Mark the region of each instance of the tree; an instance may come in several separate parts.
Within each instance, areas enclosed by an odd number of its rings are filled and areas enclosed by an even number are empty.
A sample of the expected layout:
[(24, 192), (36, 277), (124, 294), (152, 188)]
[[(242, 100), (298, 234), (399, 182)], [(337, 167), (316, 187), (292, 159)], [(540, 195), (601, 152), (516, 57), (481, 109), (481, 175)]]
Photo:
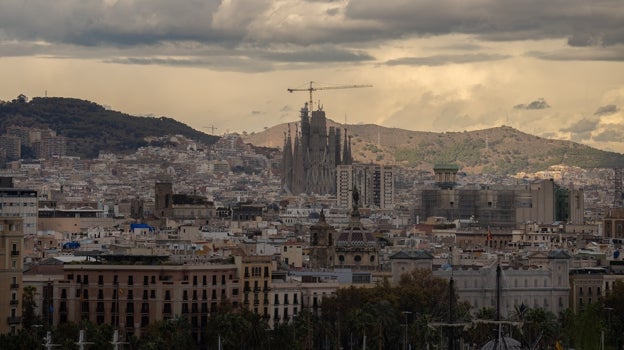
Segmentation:
[(33, 286), (25, 286), (23, 290), (22, 299), (22, 326), (25, 328), (30, 328), (34, 325), (43, 323), (40, 317), (36, 315), (35, 311), (37, 308), (36, 299), (37, 289)]
[(624, 315), (624, 282), (621, 280), (617, 280), (613, 284), (610, 292), (606, 296), (604, 300), (607, 334), (607, 338), (615, 342), (614, 346), (618, 349), (621, 349), (624, 341)]

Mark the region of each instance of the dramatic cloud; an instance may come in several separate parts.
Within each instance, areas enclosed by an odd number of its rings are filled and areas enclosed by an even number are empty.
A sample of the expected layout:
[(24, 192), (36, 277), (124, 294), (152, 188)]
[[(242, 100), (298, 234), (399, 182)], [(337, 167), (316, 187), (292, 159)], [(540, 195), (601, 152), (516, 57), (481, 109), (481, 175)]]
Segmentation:
[[(210, 0), (177, 2), (168, 0), (65, 0), (52, 3), (47, 0), (0, 0), (0, 99), (10, 99), (22, 93), (32, 96), (66, 96), (91, 100), (134, 115), (149, 113), (171, 116), (199, 129), (209, 120), (221, 130), (250, 130), (297, 120), (302, 104), (310, 99), (306, 91), (289, 95), (285, 89), (314, 81), (329, 85), (372, 84), (372, 89), (320, 91), (313, 96), (325, 106), (330, 118), (425, 131), (458, 131), (507, 125), (535, 135), (549, 134), (624, 151), (623, 139), (609, 138), (605, 128), (608, 123), (618, 123), (624, 98), (624, 6), (617, 0), (474, 0), (251, 0)], [(590, 134), (609, 141), (587, 140)]]
[(457, 64), (478, 62), (500, 60), (508, 58), (510, 56), (491, 54), (470, 54), (466, 55), (444, 55), (424, 57), (407, 57), (390, 60), (385, 63), (388, 65), (412, 65), (435, 66), (450, 64)]
[(550, 105), (542, 98), (540, 98), (527, 104), (518, 104), (514, 106), (514, 109), (536, 110), (550, 108)]
[[(341, 59), (367, 60), (366, 46), (373, 46), (381, 40), (451, 34), (466, 34), (490, 41), (535, 40), (557, 38), (565, 39), (570, 47), (592, 46), (596, 51), (624, 44), (624, 28), (621, 24), (623, 6), (611, 0), (593, 0), (590, 5), (584, 0), (529, 0), (520, 2), (492, 0), (469, 1), (451, 0), (427, 0), (421, 1), (391, 0), (380, 2), (375, 0), (339, 1), (257, 0), (253, 1), (231, 0), (227, 1), (173, 2), (164, 0), (96, 1), (68, 0), (51, 5), (45, 0), (7, 0), (0, 3), (0, 41), (37, 42), (92, 47), (113, 47), (117, 48), (146, 47), (174, 42), (191, 42), (203, 45), (216, 45), (229, 49), (245, 46), (255, 47), (263, 51), (276, 45), (304, 46), (326, 44), (359, 47), (362, 52)], [(477, 56), (468, 56), (467, 61), (497, 59), (495, 55), (481, 59)], [(445, 57), (449, 63), (466, 63), (458, 57)], [(426, 62), (439, 61), (444, 56), (423, 58)], [(290, 59), (276, 52), (274, 59)], [(467, 44), (468, 49), (476, 50), (479, 45)], [(437, 63), (419, 63), (417, 58), (415, 63), (398, 63), (435, 65)], [(318, 62), (318, 58), (312, 54), (309, 59)]]
[(583, 133), (590, 132), (596, 129), (597, 125), (599, 124), (599, 120), (585, 119), (581, 119), (570, 126), (570, 127), (566, 128), (562, 128), (561, 131), (575, 133)]
[(603, 142), (621, 142), (624, 138), (624, 127), (621, 125), (611, 125), (610, 127), (594, 136), (593, 139), (594, 141)]
[(613, 114), (618, 113), (619, 109), (616, 105), (610, 104), (611, 105), (607, 105), (599, 107), (594, 114), (594, 115), (599, 116), (604, 116)]

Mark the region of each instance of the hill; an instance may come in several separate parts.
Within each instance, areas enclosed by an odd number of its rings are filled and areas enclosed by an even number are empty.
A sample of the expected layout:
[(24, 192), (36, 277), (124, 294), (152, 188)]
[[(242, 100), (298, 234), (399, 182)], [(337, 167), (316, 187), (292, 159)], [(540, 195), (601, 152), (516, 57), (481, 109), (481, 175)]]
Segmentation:
[[(451, 163), (459, 165), (462, 170), (469, 173), (512, 174), (523, 171), (532, 172), (546, 169), (552, 165), (564, 165), (585, 168), (610, 168), (624, 166), (624, 155), (618, 153), (604, 151), (570, 141), (547, 139), (527, 134), (513, 128), (505, 126), (475, 131), (435, 133), (431, 132), (413, 131), (367, 124), (368, 125), (347, 125), (348, 134), (351, 135), (352, 153), (356, 161), (367, 163), (371, 162), (383, 164), (397, 164), (431, 170), (434, 164)], [(245, 141), (258, 146), (282, 147), (284, 134), (288, 124), (281, 124), (260, 132), (246, 135)], [(328, 126), (344, 128), (344, 125), (328, 120)]]
[(107, 110), (102, 106), (92, 102), (78, 99), (53, 97), (47, 98), (38, 97), (29, 101), (22, 95), (9, 102), (0, 102), (0, 133), (5, 133), (7, 126), (18, 126), (42, 128), (48, 128), (67, 138), (67, 154), (84, 158), (96, 158), (101, 150), (116, 153), (128, 153), (148, 144), (145, 137), (160, 137), (170, 135), (182, 135), (197, 142), (210, 145), (217, 141), (218, 137), (207, 135), (171, 118), (163, 117), (136, 117), (117, 111)]

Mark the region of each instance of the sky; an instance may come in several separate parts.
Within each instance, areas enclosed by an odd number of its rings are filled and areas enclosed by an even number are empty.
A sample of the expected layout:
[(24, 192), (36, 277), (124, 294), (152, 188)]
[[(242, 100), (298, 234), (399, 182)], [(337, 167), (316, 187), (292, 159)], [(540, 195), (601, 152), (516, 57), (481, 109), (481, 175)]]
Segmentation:
[[(281, 123), (298, 121), (299, 110), (310, 97), (306, 90), (312, 82), (314, 109), (320, 105), (334, 121), (351, 124), (372, 124), (418, 131), (448, 132), (479, 130), (506, 125), (537, 136), (576, 141), (596, 148), (624, 153), (624, 3), (618, 0), (209, 0), (0, 0), (0, 100), (11, 100), (24, 93), (28, 98), (47, 96), (85, 99), (136, 116), (168, 116), (206, 133), (257, 132)], [(288, 93), (288, 88), (305, 90)]]

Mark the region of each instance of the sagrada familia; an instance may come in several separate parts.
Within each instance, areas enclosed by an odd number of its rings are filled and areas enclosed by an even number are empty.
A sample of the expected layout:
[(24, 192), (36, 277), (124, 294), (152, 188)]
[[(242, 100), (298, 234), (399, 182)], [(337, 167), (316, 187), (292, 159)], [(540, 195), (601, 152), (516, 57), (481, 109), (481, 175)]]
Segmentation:
[(333, 127), (326, 128), (327, 121), (325, 111), (320, 107), (310, 113), (307, 102), (300, 111), (300, 129), (295, 129), (294, 141), (292, 140), (290, 126), (284, 136), (284, 141), (282, 165), (282, 188), (284, 192), (292, 194), (336, 194), (336, 166), (342, 164), (351, 165), (352, 161), (350, 141), (345, 128), (344, 142), (342, 142), (341, 129)]

